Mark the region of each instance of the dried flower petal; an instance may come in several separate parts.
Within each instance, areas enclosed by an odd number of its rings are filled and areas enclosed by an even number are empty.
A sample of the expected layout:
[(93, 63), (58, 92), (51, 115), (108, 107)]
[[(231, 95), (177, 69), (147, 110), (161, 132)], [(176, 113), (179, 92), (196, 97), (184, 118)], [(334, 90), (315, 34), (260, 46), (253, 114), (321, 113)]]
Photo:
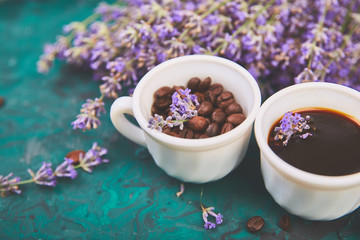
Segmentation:
[(176, 193), (177, 197), (179, 197), (184, 193), (185, 187), (183, 183), (181, 183), (180, 186), (180, 191)]

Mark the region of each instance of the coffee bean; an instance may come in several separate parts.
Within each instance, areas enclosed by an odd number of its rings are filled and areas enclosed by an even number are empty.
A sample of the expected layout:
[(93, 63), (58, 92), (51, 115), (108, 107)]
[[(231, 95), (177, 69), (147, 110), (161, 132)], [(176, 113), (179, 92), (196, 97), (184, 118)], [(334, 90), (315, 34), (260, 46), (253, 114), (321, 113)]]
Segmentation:
[(194, 132), (194, 139), (199, 139), (200, 135), (202, 135), (202, 133), (196, 132)]
[(205, 116), (210, 115), (213, 109), (213, 105), (210, 103), (212, 102), (204, 101), (199, 105), (198, 112), (198, 114), (202, 116)]
[(171, 132), (172, 128), (168, 127), (170, 126), (165, 126), (162, 128), (162, 132), (165, 133)]
[(228, 91), (225, 91), (221, 93), (217, 98), (217, 106), (221, 108), (225, 108), (235, 101), (232, 93)]
[(171, 136), (178, 137), (180, 136), (175, 132), (171, 131), (170, 132), (166, 132), (166, 134)]
[(161, 110), (156, 107), (155, 103), (152, 105), (151, 112), (152, 115), (156, 114), (160, 114), (163, 112)]
[(236, 126), (242, 123), (246, 118), (247, 117), (243, 114), (239, 113), (234, 113), (236, 114), (232, 114), (227, 117), (226, 122), (228, 122), (232, 124), (234, 125), (232, 126)]
[(224, 111), (225, 111), (226, 114), (230, 115), (236, 113), (242, 113), (242, 108), (238, 103), (234, 102), (235, 103), (232, 103), (228, 106), (226, 107)]
[(206, 134), (200, 134), (198, 138), (199, 139), (209, 138), (210, 137)]
[(222, 126), (221, 131), (220, 135), (221, 134), (223, 134), (230, 131), (234, 128), (232, 124), (230, 123), (226, 123)]
[(199, 116), (195, 116), (188, 121), (186, 123), (188, 127), (189, 128), (194, 131), (196, 132), (200, 132), (203, 131), (207, 128), (208, 124), (208, 123), (204, 117)]
[(279, 227), (285, 231), (288, 231), (290, 227), (291, 226), (290, 221), (289, 215), (286, 214), (284, 215), (280, 218), (279, 225)]
[(172, 101), (170, 98), (158, 98), (160, 99), (156, 99), (155, 104), (155, 105), (158, 109), (163, 110), (167, 108), (171, 105)]
[(176, 127), (171, 128), (173, 132), (177, 133), (178, 135), (180, 131), (180, 130), (179, 126), (174, 126)]
[(196, 95), (197, 99), (198, 102), (201, 103), (205, 100), (205, 94), (200, 92), (195, 92), (194, 94)]
[(209, 125), (208, 126), (205, 132), (205, 134), (209, 136), (210, 137), (218, 135), (220, 133), (220, 129), (218, 124), (214, 122)]
[(72, 151), (68, 153), (67, 153), (65, 157), (70, 159), (73, 160), (73, 163), (71, 164), (75, 165), (79, 164), (80, 160), (80, 156), (81, 154), (83, 158), (85, 155), (85, 151), (81, 150), (74, 150)]
[(197, 90), (200, 92), (204, 92), (208, 90), (211, 84), (211, 79), (212, 78), (208, 77), (206, 78), (200, 82), (200, 83)]
[(232, 93), (228, 91), (225, 91), (223, 92), (218, 96), (217, 101), (219, 102), (228, 100), (232, 98), (233, 98), (233, 94)]
[(211, 119), (207, 117), (208, 118), (205, 118), (209, 125), (210, 124), (212, 123)]
[(246, 224), (248, 230), (253, 233), (257, 232), (262, 229), (265, 223), (264, 219), (262, 217), (258, 216), (253, 216), (255, 217), (252, 217), (248, 220), (247, 225)]
[(205, 94), (205, 100), (211, 102), (214, 106), (216, 103), (216, 99), (217, 97), (214, 92), (208, 91), (206, 91)]
[(165, 86), (160, 88), (155, 92), (155, 98), (165, 98), (170, 96), (172, 92), (172, 89), (169, 87)]
[(5, 99), (2, 97), (0, 97), (0, 108), (4, 106), (5, 102)]
[(187, 88), (191, 89), (191, 92), (194, 93), (196, 92), (201, 81), (200, 78), (196, 77), (192, 78), (188, 81), (187, 86)]
[(223, 92), (223, 88), (224, 89), (222, 85), (218, 83), (216, 83), (212, 84), (209, 88), (209, 92), (212, 92), (216, 95), (214, 96), (218, 96)]
[(182, 86), (173, 86), (173, 92), (176, 92), (174, 91), (178, 92), (178, 95), (179, 93), (182, 98), (185, 96), (181, 94), (180, 90), (184, 90), (186, 89)]
[(183, 138), (192, 139), (194, 138), (194, 133), (191, 129), (185, 128), (184, 129), (179, 131), (179, 136)]
[(218, 109), (215, 109), (211, 115), (211, 117), (212, 121), (217, 123), (219, 126), (223, 125), (226, 119), (226, 115), (224, 111), (220, 108), (216, 108)]

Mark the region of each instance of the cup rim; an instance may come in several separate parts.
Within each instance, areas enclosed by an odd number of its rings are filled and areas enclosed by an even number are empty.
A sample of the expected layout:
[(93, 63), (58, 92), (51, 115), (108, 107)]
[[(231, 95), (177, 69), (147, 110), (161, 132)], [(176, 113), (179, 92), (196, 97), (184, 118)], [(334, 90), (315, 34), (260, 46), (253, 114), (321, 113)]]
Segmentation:
[(285, 88), (277, 92), (268, 98), (262, 105), (258, 111), (254, 125), (254, 132), (260, 151), (260, 153), (264, 155), (269, 163), (279, 172), (284, 176), (302, 185), (304, 185), (322, 189), (330, 189), (349, 188), (355, 186), (359, 186), (360, 182), (360, 172), (352, 174), (339, 176), (329, 176), (310, 173), (295, 167), (287, 163), (274, 153), (267, 143), (268, 132), (264, 133), (262, 130), (262, 120), (265, 116), (266, 111), (285, 95), (293, 93), (300, 90), (318, 88), (333, 90), (348, 94), (360, 99), (360, 92), (345, 86), (333, 83), (325, 82), (310, 82), (293, 85)]
[[(244, 68), (238, 64), (225, 58), (208, 55), (186, 55), (167, 60), (154, 67), (144, 75), (135, 89), (133, 96), (133, 109), (134, 115), (138, 123), (143, 130), (156, 141), (165, 145), (187, 150), (192, 151), (192, 150), (213, 148), (215, 146), (222, 146), (245, 133), (250, 128), (251, 128), (258, 110), (260, 109), (261, 101), (261, 94), (259, 86), (251, 74)], [(139, 99), (146, 83), (155, 75), (160, 71), (174, 65), (181, 64), (188, 61), (195, 62), (209, 62), (224, 65), (240, 73), (245, 76), (252, 90), (254, 97), (254, 102), (249, 113), (241, 124), (228, 132), (220, 135), (203, 139), (188, 139), (180, 138), (168, 135), (153, 129), (148, 128), (148, 120), (145, 119), (141, 112), (139, 105)]]

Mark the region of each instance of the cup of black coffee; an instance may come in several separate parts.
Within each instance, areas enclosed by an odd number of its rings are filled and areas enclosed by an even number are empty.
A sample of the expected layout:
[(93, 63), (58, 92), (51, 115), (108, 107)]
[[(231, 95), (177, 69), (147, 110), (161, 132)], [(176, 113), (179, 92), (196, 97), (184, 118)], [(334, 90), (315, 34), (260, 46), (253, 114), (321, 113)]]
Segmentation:
[(257, 115), (254, 128), (256, 139), (260, 149), (261, 157), (261, 169), (266, 188), (277, 203), (291, 213), (307, 219), (316, 220), (333, 220), (351, 212), (358, 208), (360, 204), (360, 163), (359, 159), (360, 147), (360, 112), (358, 108), (360, 104), (360, 92), (338, 84), (319, 82), (294, 85), (284, 89), (274, 94), (263, 103)]

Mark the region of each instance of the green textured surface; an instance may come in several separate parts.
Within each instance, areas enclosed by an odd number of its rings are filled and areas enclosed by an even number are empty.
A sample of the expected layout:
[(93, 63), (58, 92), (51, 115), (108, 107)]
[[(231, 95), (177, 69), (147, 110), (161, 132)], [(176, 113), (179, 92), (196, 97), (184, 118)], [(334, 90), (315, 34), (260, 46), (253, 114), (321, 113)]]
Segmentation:
[[(257, 146), (253, 137), (246, 158), (239, 168), (223, 179), (216, 182), (201, 185), (186, 184), (185, 192), (179, 199), (175, 194), (179, 189), (180, 182), (168, 176), (156, 166), (147, 150), (129, 141), (115, 131), (108, 114), (102, 117), (103, 124), (98, 130), (86, 132), (73, 131), (70, 125), (86, 98), (98, 97), (98, 83), (92, 81), (91, 73), (70, 67), (63, 63), (58, 62), (48, 75), (44, 76), (37, 73), (35, 64), (40, 54), (44, 43), (54, 41), (57, 34), (61, 33), (62, 26), (70, 22), (86, 18), (97, 4), (97, 1), (31, 1), (0, 1), (0, 95), (6, 99), (6, 105), (0, 109), (0, 176), (12, 172), (24, 179), (28, 178), (26, 170), (30, 168), (36, 171), (44, 160), (56, 165), (62, 162), (66, 153), (74, 149), (88, 149), (95, 140), (102, 146), (108, 148), (110, 163), (97, 167), (91, 175), (82, 171), (75, 180), (61, 180), (55, 188), (42, 187), (31, 184), (22, 186), (23, 194), (0, 198), (0, 239), (147, 239), (360, 239), (360, 210), (336, 220), (327, 222), (307, 221), (291, 215), (292, 226), (288, 232), (282, 231), (277, 224), (281, 216), (286, 212), (275, 203), (264, 187), (259, 167), (259, 155)], [(199, 201), (202, 186), (204, 193), (202, 201), (205, 206), (214, 206), (216, 210), (224, 215), (224, 223), (213, 230), (204, 230)], [(255, 215), (262, 215), (267, 223), (259, 233), (252, 234), (247, 231), (245, 226), (247, 219)], [(107, 114), (112, 101), (107, 101)]]

